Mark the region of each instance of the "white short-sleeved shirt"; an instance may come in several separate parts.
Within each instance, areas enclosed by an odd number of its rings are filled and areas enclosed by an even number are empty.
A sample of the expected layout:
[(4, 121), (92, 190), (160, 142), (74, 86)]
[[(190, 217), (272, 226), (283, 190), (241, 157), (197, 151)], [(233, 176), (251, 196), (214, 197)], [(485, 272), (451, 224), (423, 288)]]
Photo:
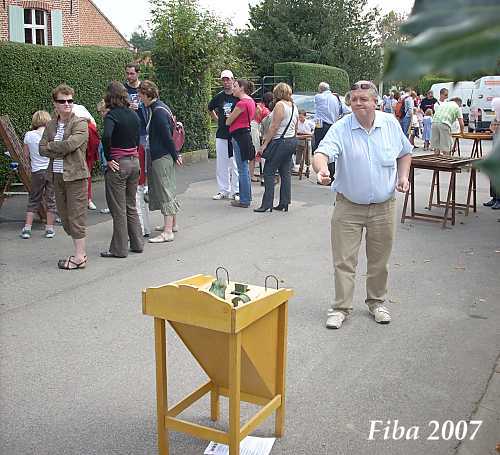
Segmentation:
[(297, 121), (297, 133), (300, 134), (312, 134), (314, 131), (315, 127), (315, 123), (309, 119), (305, 119), (305, 121), (303, 122)]
[[(56, 134), (54, 138), (54, 141), (62, 141), (64, 136), (65, 123), (59, 122), (58, 123)], [(54, 159), (53, 164), (53, 172), (56, 173), (63, 173), (63, 160), (61, 159)]]
[(27, 132), (24, 138), (24, 143), (28, 146), (29, 150), (31, 165), (31, 171), (34, 172), (47, 169), (50, 158), (41, 156), (39, 152), (39, 143), (42, 137), (43, 131), (35, 130)]
[(321, 153), (327, 156), (330, 162), (336, 162), (335, 180), (331, 190), (341, 193), (350, 201), (359, 204), (367, 204), (384, 202), (391, 198), (395, 191), (397, 180), (397, 159), (412, 153), (413, 147), (405, 136), (397, 119), (391, 114), (376, 111), (374, 125), (369, 132), (362, 127), (354, 114), (344, 117), (333, 125), (320, 143), (315, 153)]

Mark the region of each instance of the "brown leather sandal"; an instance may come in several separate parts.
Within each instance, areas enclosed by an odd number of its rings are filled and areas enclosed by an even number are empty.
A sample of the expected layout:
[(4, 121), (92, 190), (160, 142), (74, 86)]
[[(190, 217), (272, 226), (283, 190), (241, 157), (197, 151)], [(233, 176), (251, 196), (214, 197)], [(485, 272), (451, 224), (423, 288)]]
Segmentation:
[[(87, 256), (85, 256), (83, 261), (79, 263), (77, 263), (73, 260), (75, 256), (69, 256), (68, 258), (59, 260), (58, 263), (58, 269), (69, 270), (84, 269), (86, 266), (87, 260)], [(73, 266), (70, 265), (72, 264)]]

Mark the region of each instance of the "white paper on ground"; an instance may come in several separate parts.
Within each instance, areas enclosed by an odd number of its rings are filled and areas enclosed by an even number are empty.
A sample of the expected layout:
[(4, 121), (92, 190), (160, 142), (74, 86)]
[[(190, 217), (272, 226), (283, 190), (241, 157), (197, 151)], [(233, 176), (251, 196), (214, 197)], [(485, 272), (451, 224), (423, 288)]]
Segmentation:
[[(248, 436), (242, 440), (240, 444), (240, 455), (269, 455), (274, 444), (276, 438), (264, 438)], [(204, 453), (204, 455), (229, 455), (229, 446), (211, 441)]]

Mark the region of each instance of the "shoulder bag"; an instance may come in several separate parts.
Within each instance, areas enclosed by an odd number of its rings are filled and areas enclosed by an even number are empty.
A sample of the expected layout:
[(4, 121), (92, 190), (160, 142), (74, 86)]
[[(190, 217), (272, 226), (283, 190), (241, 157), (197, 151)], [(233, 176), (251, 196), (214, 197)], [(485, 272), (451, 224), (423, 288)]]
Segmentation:
[(255, 158), (255, 150), (251, 136), (251, 123), (247, 107), (246, 114), (247, 112), (248, 124), (249, 126), (244, 128), (240, 128), (232, 132), (231, 135), (235, 140), (238, 144), (240, 151), (241, 159), (250, 161)]
[(271, 158), (274, 151), (282, 142), (288, 130), (290, 125), (293, 118), (294, 110), (295, 106), (296, 105), (292, 104), (292, 111), (290, 119), (286, 127), (281, 135), (278, 139), (274, 140), (271, 141), (263, 152), (262, 157), (267, 160)]

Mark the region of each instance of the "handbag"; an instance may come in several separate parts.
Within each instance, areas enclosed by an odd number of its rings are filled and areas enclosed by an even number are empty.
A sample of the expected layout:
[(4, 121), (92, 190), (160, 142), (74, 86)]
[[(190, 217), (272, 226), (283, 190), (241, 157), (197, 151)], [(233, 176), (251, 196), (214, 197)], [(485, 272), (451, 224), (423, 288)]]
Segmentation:
[(268, 160), (271, 158), (274, 151), (282, 142), (284, 138), (284, 137), (287, 132), (292, 120), (295, 106), (296, 105), (292, 104), (292, 111), (290, 119), (286, 127), (280, 137), (276, 140), (271, 141), (271, 142), (262, 153), (262, 158)]

